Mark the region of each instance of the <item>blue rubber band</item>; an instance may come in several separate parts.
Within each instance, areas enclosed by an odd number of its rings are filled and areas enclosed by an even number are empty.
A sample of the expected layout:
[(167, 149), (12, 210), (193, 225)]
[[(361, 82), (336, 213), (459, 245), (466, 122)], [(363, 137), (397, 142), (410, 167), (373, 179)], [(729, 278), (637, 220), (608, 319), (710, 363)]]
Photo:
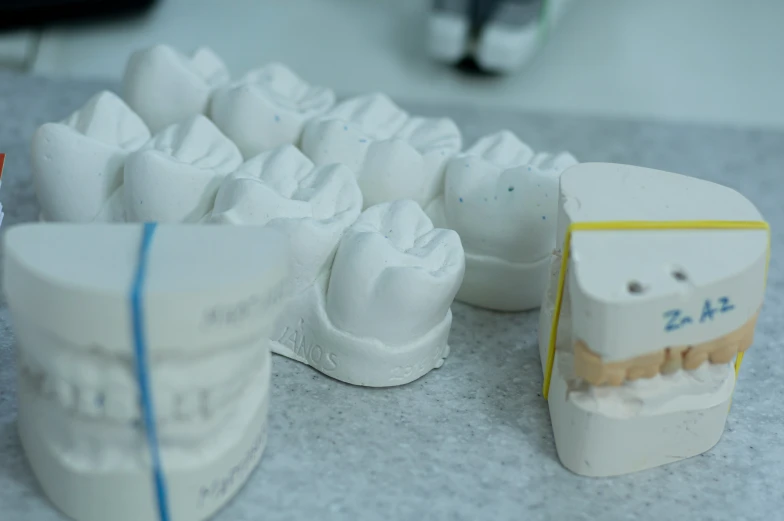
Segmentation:
[(143, 304), (143, 289), (147, 268), (150, 247), (157, 223), (144, 223), (143, 234), (138, 256), (137, 267), (130, 293), (130, 298), (135, 358), (135, 368), (140, 394), (140, 402), (145, 431), (150, 453), (153, 477), (160, 521), (170, 521), (165, 478), (161, 465), (150, 379), (148, 371), (148, 360), (144, 329)]

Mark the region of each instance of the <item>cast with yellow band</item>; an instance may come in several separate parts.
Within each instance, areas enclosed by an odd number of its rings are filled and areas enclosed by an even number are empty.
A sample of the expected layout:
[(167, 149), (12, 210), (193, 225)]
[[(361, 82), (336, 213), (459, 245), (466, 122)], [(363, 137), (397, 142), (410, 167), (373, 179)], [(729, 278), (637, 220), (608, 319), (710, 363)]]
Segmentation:
[[(556, 338), (562, 303), (572, 235), (574, 231), (630, 231), (713, 230), (766, 230), (768, 237), (768, 243), (765, 276), (766, 280), (770, 259), (771, 240), (769, 223), (762, 221), (728, 221), (710, 220), (704, 221), (694, 220), (692, 221), (617, 221), (583, 222), (572, 223), (567, 229), (564, 241), (553, 319), (551, 327), (547, 357), (547, 361), (542, 392), (544, 398), (548, 399), (552, 373), (555, 359)], [(735, 366), (736, 380), (740, 369), (744, 352), (739, 352), (736, 358)]]

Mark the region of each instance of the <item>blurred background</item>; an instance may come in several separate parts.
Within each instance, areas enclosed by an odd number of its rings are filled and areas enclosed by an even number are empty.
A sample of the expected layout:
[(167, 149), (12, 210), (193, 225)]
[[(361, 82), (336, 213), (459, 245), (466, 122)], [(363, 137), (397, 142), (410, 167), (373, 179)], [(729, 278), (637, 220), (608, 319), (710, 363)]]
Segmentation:
[(210, 46), (225, 59), (234, 76), (273, 59), (287, 64), (311, 83), (331, 86), (342, 96), (380, 90), (400, 100), (465, 103), (543, 112), (589, 114), (594, 116), (714, 123), (730, 126), (784, 128), (784, 0), (572, 0), (549, 33), (545, 44), (523, 68), (506, 74), (486, 75), (440, 62), (430, 57), (427, 44), (431, 0), (0, 0), (3, 31), (0, 35), (0, 66), (50, 77), (119, 79), (130, 52), (153, 43), (168, 43), (188, 52), (200, 45)]

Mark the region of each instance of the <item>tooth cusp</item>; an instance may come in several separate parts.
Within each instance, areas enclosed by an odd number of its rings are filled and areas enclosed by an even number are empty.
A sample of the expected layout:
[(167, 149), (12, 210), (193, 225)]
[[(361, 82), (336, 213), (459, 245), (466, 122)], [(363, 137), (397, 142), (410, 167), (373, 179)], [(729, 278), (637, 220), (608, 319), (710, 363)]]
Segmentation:
[(451, 120), (411, 117), (385, 96), (376, 94), (347, 100), (307, 125), (302, 141), (303, 151), (317, 164), (339, 162), (347, 165), (356, 173), (364, 198), (366, 207), (392, 200), (411, 199), (424, 207), (443, 190), (443, 174), (446, 161), (460, 150), (462, 142), (458, 127)]
[(241, 152), (206, 117), (199, 115), (168, 127), (158, 134), (144, 147), (130, 156), (126, 163), (124, 195), (127, 219), (134, 221), (184, 222), (196, 222), (203, 218), (213, 207), (216, 195), (223, 179), (242, 164)]
[(555, 246), (555, 231), (558, 202), (558, 184), (560, 174), (573, 157), (567, 153), (552, 156), (548, 154), (533, 155), (532, 149), (509, 132), (504, 131), (481, 139), (465, 153), (457, 156), (447, 163), (444, 210), (447, 223), (461, 235), (467, 251), (519, 263), (531, 263), (545, 258)]
[(101, 213), (111, 196), (123, 184), (123, 166), (127, 155), (142, 146), (150, 137), (149, 130), (139, 117), (121, 100), (112, 92), (104, 91), (95, 95), (82, 107), (61, 123), (46, 123), (35, 132), (32, 142), (32, 176), (38, 199), (46, 219), (55, 221), (92, 222)]
[(312, 119), (322, 115), (335, 104), (335, 93), (327, 88), (310, 86), (284, 65), (273, 63), (258, 70), (250, 72), (238, 82), (220, 89), (214, 95), (211, 108), (211, 116), (216, 123), (238, 146), (247, 159), (265, 150), (286, 144), (299, 144), (304, 125)]
[(312, 283), (320, 273), (330, 266), (341, 236), (345, 230), (361, 214), (362, 196), (352, 172), (342, 165), (328, 165), (317, 167), (294, 146), (286, 145), (265, 152), (248, 161), (224, 180), (218, 192), (210, 219), (214, 222), (229, 224), (250, 224), (258, 226), (270, 226), (281, 230), (289, 239), (294, 265), (292, 278), (296, 291)]
[(157, 45), (132, 54), (127, 64), (123, 79), (123, 94), (128, 103), (142, 118), (148, 125), (152, 131), (156, 132), (195, 114), (207, 112), (212, 91), (229, 80), (229, 74), (224, 64), (216, 54), (207, 48), (201, 48), (189, 57), (166, 45)]
[(452, 231), (435, 229), (419, 206), (412, 201), (396, 201), (368, 208), (345, 234), (338, 249), (328, 287), (326, 303), (327, 312), (335, 326), (355, 336), (375, 338), (387, 344), (395, 346), (403, 345), (427, 333), (445, 319), (464, 272), (464, 259), (459, 237)]

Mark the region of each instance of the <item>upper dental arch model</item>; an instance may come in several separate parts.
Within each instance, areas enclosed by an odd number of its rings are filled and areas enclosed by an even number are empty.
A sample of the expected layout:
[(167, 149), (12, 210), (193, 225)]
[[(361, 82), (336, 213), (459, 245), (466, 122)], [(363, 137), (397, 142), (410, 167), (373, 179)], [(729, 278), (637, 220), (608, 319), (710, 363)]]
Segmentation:
[[(540, 316), (540, 348), (545, 371), (566, 224), (596, 219), (586, 203), (621, 187), (634, 204), (616, 200), (594, 204), (603, 217), (665, 219), (639, 192), (640, 178), (662, 181), (661, 201), (670, 201), (666, 187), (679, 187), (725, 201), (732, 207), (721, 215), (742, 219), (761, 219), (749, 202), (730, 190), (681, 176), (614, 165), (579, 164), (569, 153), (536, 153), (508, 130), (484, 136), (463, 153), (461, 132), (451, 120), (412, 117), (380, 93), (339, 102), (328, 88), (310, 86), (283, 65), (272, 63), (233, 82), (218, 56), (204, 48), (189, 57), (160, 44), (131, 56), (123, 83), (124, 100), (108, 91), (98, 93), (64, 122), (44, 124), (34, 135), (32, 146), (33, 179), (41, 207), (41, 220), (91, 224), (65, 233), (87, 238), (96, 223), (148, 222), (195, 223), (217, 235), (237, 229), (262, 230), (283, 235), (290, 254), (287, 291), (279, 299), (277, 321), (259, 332), (272, 351), (309, 365), (338, 380), (362, 386), (382, 387), (406, 384), (441, 366), (448, 355), (452, 299), (492, 309), (518, 312), (544, 304)], [(656, 334), (639, 335), (611, 312), (638, 320), (637, 307), (655, 297), (654, 292), (631, 298), (613, 285), (603, 298), (620, 300), (600, 312), (598, 321), (573, 320), (576, 310), (593, 309), (590, 299), (575, 291), (588, 279), (574, 277), (590, 265), (590, 280), (625, 273), (634, 252), (613, 243), (618, 255), (572, 258), (559, 321), (550, 406), (559, 457), (567, 468), (585, 475), (614, 475), (664, 463), (663, 454), (693, 455), (711, 448), (722, 431), (734, 382), (730, 361), (749, 346), (763, 288), (758, 287), (718, 329), (678, 340), (677, 345), (649, 346)], [(677, 453), (665, 442), (644, 447), (645, 437), (695, 414), (707, 418), (694, 442)], [(608, 232), (573, 242), (578, 252), (605, 252), (605, 241), (632, 233)], [(56, 504), (80, 520), (94, 521), (51, 484), (43, 487)], [(697, 271), (684, 264), (689, 280), (676, 286), (682, 297), (704, 283)], [(610, 332), (623, 329), (630, 341), (615, 347), (606, 341)], [(745, 239), (723, 232), (759, 254), (759, 238)], [(25, 432), (34, 439), (38, 426), (25, 420)], [(127, 237), (136, 226), (117, 226), (118, 236)], [(668, 259), (681, 250), (662, 246), (659, 251)], [(676, 232), (657, 232), (656, 237), (682, 240)], [(739, 264), (758, 281), (759, 264), (743, 267)], [(19, 339), (30, 335), (22, 317)], [(575, 420), (586, 427), (582, 431), (568, 428)], [(695, 216), (704, 208), (690, 199)], [(647, 450), (645, 463), (632, 463)], [(642, 400), (642, 411), (628, 406)], [(708, 393), (697, 380), (713, 385)], [(96, 227), (108, 236), (112, 227)]]

